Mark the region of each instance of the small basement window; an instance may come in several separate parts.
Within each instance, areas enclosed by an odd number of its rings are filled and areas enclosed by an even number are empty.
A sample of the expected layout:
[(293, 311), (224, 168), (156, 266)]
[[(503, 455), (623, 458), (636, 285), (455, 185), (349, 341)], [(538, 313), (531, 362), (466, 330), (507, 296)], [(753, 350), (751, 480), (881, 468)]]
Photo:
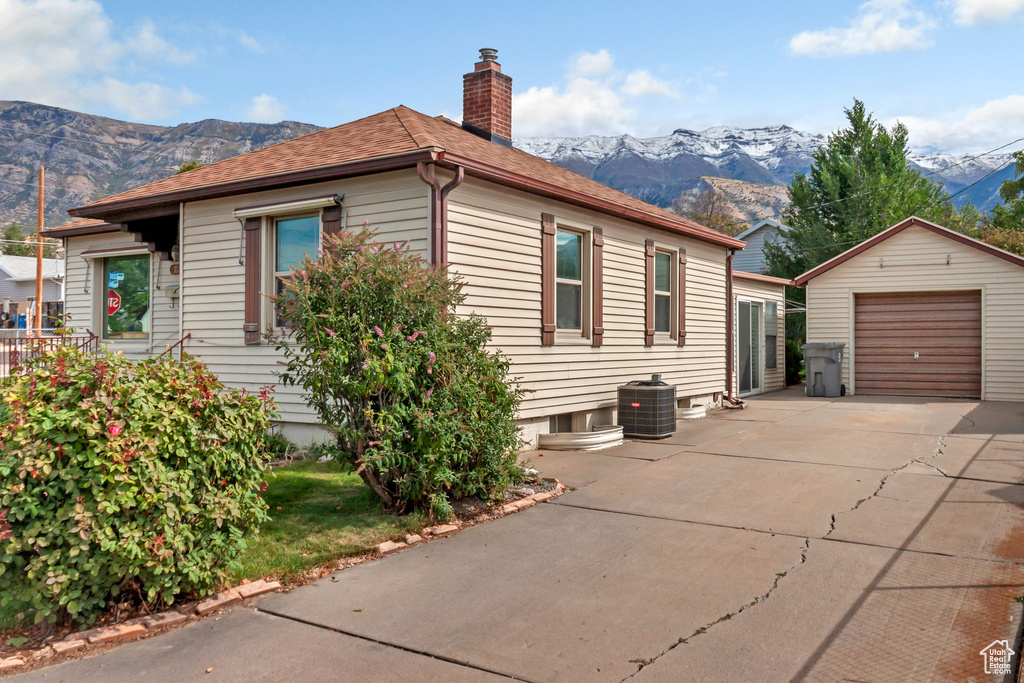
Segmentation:
[(552, 433), (571, 433), (573, 430), (573, 417), (572, 413), (563, 413), (565, 414), (554, 415), (549, 417), (549, 431)]
[(109, 340), (148, 339), (150, 334), (150, 254), (135, 254), (104, 258), (102, 272), (105, 296), (102, 301), (103, 338)]

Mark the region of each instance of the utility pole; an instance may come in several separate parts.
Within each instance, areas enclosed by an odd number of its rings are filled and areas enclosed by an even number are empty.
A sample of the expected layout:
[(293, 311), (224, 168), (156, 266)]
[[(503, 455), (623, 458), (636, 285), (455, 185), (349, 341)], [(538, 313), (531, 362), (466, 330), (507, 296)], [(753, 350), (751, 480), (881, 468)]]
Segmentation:
[(36, 270), (36, 293), (34, 326), (36, 335), (42, 336), (43, 263), (43, 243), (44, 209), (44, 167), (40, 164), (38, 180), (38, 218), (37, 241)]

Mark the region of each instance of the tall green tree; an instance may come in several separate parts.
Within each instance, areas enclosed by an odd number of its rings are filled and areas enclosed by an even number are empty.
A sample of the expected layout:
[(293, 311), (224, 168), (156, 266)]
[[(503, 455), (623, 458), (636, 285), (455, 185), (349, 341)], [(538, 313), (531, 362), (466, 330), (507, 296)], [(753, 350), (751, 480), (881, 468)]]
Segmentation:
[(2, 242), (0, 242), (0, 252), (6, 255), (21, 256), (34, 256), (36, 252), (36, 246), (25, 241), (26, 237), (23, 229), (21, 225), (17, 223), (13, 223), (4, 228), (2, 235)]
[(908, 217), (916, 215), (953, 229), (967, 232), (975, 230), (979, 219), (977, 211), (970, 205), (957, 209), (942, 186), (907, 166), (907, 128), (900, 122), (888, 129), (869, 115), (862, 101), (854, 100), (853, 106), (845, 110), (848, 126), (831, 135), (815, 153), (812, 167), (808, 173), (796, 173), (789, 187), (790, 204), (783, 221), (792, 228), (775, 243), (766, 245), (765, 252), (770, 274), (790, 278), (795, 277)]
[(1014, 152), (1013, 158), (1015, 162), (1015, 178), (1002, 182), (999, 192), (1002, 203), (994, 208), (991, 217), (991, 227), (1000, 230), (1024, 231), (1024, 151)]

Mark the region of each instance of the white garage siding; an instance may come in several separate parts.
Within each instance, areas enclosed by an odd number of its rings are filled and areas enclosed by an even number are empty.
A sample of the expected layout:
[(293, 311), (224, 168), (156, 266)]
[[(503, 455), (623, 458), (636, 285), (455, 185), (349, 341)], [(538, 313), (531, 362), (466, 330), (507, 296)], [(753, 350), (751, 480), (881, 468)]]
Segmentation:
[(861, 253), (810, 280), (807, 284), (807, 340), (813, 342), (845, 342), (849, 350), (843, 361), (843, 380), (851, 394), (856, 392), (850, 367), (856, 364), (856, 341), (853, 337), (854, 294), (860, 292), (903, 292), (981, 290), (982, 301), (982, 398), (987, 400), (1024, 401), (1024, 268), (997, 257), (915, 225), (895, 234)]
[[(493, 329), (493, 343), (512, 359), (512, 375), (521, 377), (527, 391), (520, 415), (525, 421), (568, 412), (610, 410), (615, 403), (617, 386), (661, 372), (666, 382), (677, 386), (679, 397), (712, 395), (725, 389), (725, 248), (637, 225), (570, 205), (469, 178), (449, 196), (449, 231), (448, 260), (452, 272), (465, 277), (467, 298), (462, 310), (486, 315)], [(604, 230), (604, 346), (558, 341), (552, 346), (541, 346), (541, 213), (552, 213), (557, 224), (587, 230), (596, 225)], [(654, 238), (658, 247), (687, 250), (686, 345), (680, 349), (674, 340), (644, 347), (645, 239)], [(537, 424), (541, 434), (547, 432), (546, 423)]]

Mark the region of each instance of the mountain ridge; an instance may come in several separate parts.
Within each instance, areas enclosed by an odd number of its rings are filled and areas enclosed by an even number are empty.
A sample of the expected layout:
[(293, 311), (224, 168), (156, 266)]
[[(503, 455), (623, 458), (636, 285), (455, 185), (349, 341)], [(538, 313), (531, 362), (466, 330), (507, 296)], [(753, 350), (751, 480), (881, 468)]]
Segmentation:
[[(206, 164), (323, 129), (319, 126), (292, 121), (269, 124), (208, 119), (171, 126), (135, 123), (23, 101), (0, 101), (0, 226), (15, 222), (34, 226), (36, 219), (36, 172), (40, 163), (47, 167), (45, 215), (48, 227), (69, 221), (67, 209), (171, 175), (181, 163), (194, 159)], [(783, 124), (756, 128), (718, 126), (699, 131), (680, 128), (667, 135), (641, 139), (632, 135), (529, 138), (518, 138), (513, 143), (519, 148), (662, 207), (670, 207), (680, 194), (708, 186), (707, 177), (765, 186), (747, 188), (728, 182), (734, 193), (748, 197), (743, 214), (753, 216), (760, 213), (748, 198), (764, 196), (772, 212), (779, 210), (778, 186), (787, 185), (794, 173), (809, 170), (814, 150), (826, 141), (826, 136), (807, 133)], [(912, 153), (909, 162), (924, 173), (934, 174), (951, 193), (960, 191), (1009, 159), (1009, 154), (982, 156)], [(996, 204), (999, 182), (1013, 176), (1012, 165), (960, 195), (984, 210)]]

